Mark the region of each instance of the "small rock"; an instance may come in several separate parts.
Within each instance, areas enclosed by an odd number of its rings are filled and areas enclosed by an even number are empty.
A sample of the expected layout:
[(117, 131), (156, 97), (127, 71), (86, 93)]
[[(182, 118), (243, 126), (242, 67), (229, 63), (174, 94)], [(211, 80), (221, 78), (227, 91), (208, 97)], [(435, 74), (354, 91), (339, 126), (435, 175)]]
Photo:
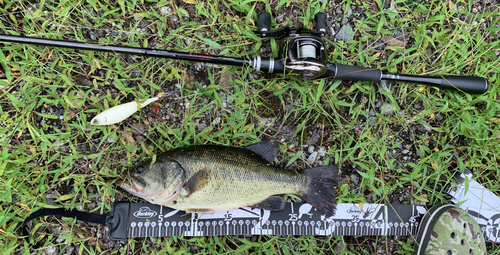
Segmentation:
[(372, 109), (370, 109), (369, 114), (370, 117), (375, 117), (376, 115), (375, 111)]
[(212, 122), (212, 125), (216, 125), (220, 123), (220, 117), (215, 118)]
[(308, 151), (310, 154), (313, 153), (315, 148), (314, 149), (314, 145), (313, 147), (312, 145), (308, 147)]
[(71, 253), (73, 252), (75, 248), (71, 245), (70, 245), (66, 247), (65, 252), (64, 254), (67, 255), (73, 254)]
[(307, 158), (308, 163), (312, 165), (315, 161), (317, 157), (318, 153), (319, 152), (314, 151), (308, 158), (308, 160)]
[(380, 88), (381, 88), (388, 93), (391, 93), (392, 89), (392, 83), (386, 80), (381, 80), (380, 83)]
[[(402, 144), (400, 144), (395, 148), (399, 149), (402, 149)], [(399, 140), (399, 139), (398, 138), (398, 140)], [(397, 140), (397, 142), (398, 142), (398, 141)]]
[(200, 132), (204, 130), (207, 126), (203, 124), (202, 124), (198, 126), (197, 125), (197, 130)]
[(194, 66), (196, 71), (200, 72), (201, 71), (203, 70), (203, 66), (199, 63), (196, 63)]
[(354, 37), (354, 33), (352, 28), (349, 23), (348, 23), (344, 25), (335, 36), (336, 39), (345, 41), (352, 40)]
[(405, 110), (401, 110), (398, 114), (398, 116), (402, 117), (406, 117), (406, 113)]
[(314, 133), (309, 139), (306, 144), (309, 145), (311, 145), (317, 143), (320, 137), (321, 136), (317, 133)]
[(274, 118), (262, 118), (264, 119), (258, 120), (258, 126), (265, 125), (263, 126), (268, 127), (272, 125), (274, 121)]
[(331, 26), (330, 29), (330, 34), (333, 35), (335, 34), (335, 30), (333, 26)]
[(403, 154), (407, 154), (411, 151), (405, 149), (405, 150), (402, 151)]
[(107, 140), (108, 143), (113, 143), (114, 141), (114, 139), (110, 137), (108, 137)]
[(53, 255), (58, 254), (58, 247), (56, 246), (49, 246), (51, 247), (47, 247), (45, 250), (45, 254), (49, 255)]
[(350, 176), (350, 180), (356, 185), (360, 184), (359, 183), (359, 176), (356, 174), (351, 174)]
[(280, 14), (282, 15), (278, 15), (276, 18), (276, 20), (279, 24), (280, 23), (284, 21), (284, 14)]
[(417, 124), (416, 129), (421, 132), (432, 132), (432, 127), (428, 124), (424, 122), (423, 123), (425, 124), (418, 125)]
[(369, 99), (368, 101), (368, 98), (363, 96), (361, 100), (361, 104), (365, 104), (368, 103)]
[(326, 149), (322, 147), (320, 147), (320, 150), (319, 148), (318, 153), (321, 157), (325, 157), (326, 155)]
[(62, 195), (56, 190), (54, 190), (45, 196), (47, 197), (45, 198), (50, 199), (56, 199), (60, 197)]
[(334, 254), (342, 254), (343, 250), (344, 250), (344, 246), (343, 242), (337, 242), (334, 247), (333, 250)]
[(422, 127), (426, 130), (424, 131), (431, 132), (432, 132), (432, 127), (426, 123), (427, 124), (423, 124)]
[(60, 243), (66, 240), (66, 237), (63, 237), (63, 235), (68, 235), (69, 233), (69, 231), (67, 230), (62, 230), (57, 239), (56, 240), (57, 243)]
[(386, 9), (390, 7), (390, 1), (388, 0), (383, 0), (381, 1), (382, 5), (382, 8)]
[(382, 114), (387, 115), (385, 116), (392, 114), (396, 109), (397, 108), (391, 105), (393, 104), (388, 103), (384, 103), (381, 109)]
[(165, 15), (171, 13), (172, 11), (171, 7), (166, 6), (162, 6), (160, 10), (161, 14)]
[(378, 108), (380, 108), (383, 104), (384, 103), (380, 100), (379, 99), (376, 103), (375, 107)]

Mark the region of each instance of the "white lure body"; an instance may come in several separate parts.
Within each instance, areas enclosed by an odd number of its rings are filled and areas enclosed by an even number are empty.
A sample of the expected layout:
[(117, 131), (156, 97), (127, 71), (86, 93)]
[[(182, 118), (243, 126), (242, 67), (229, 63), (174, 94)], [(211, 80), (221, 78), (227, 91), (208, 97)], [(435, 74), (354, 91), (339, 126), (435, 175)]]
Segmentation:
[(133, 114), (138, 111), (138, 106), (142, 108), (159, 99), (158, 97), (153, 97), (155, 98), (150, 98), (146, 100), (141, 100), (138, 102), (134, 101), (122, 104), (108, 109), (96, 116), (91, 120), (90, 124), (95, 125), (109, 125), (117, 123), (127, 118)]

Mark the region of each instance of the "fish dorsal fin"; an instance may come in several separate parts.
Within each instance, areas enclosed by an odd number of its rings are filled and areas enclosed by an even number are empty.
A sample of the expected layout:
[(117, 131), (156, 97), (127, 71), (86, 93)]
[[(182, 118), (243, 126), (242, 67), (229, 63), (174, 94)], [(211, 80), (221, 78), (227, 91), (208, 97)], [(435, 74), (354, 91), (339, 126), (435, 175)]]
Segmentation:
[(189, 180), (185, 182), (183, 187), (188, 191), (187, 197), (199, 190), (203, 188), (209, 183), (210, 179), (210, 169), (208, 168), (202, 168), (193, 175)]
[(276, 157), (277, 152), (278, 148), (270, 141), (261, 141), (261, 142), (251, 145), (244, 147), (242, 147), (253, 152), (264, 158), (268, 163), (272, 163)]

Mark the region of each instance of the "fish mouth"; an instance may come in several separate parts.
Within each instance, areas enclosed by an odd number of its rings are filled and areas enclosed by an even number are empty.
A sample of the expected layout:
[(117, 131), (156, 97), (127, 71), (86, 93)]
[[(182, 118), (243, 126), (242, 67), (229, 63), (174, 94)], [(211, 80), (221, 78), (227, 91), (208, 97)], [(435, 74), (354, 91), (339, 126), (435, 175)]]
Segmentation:
[(131, 175), (125, 180), (120, 180), (116, 182), (116, 184), (130, 193), (137, 195), (144, 190), (146, 186), (146, 182), (140, 177), (132, 175)]
[(132, 185), (133, 185), (134, 189), (138, 192), (142, 192), (146, 186), (146, 183), (143, 178), (139, 177), (140, 176), (131, 175), (130, 177)]

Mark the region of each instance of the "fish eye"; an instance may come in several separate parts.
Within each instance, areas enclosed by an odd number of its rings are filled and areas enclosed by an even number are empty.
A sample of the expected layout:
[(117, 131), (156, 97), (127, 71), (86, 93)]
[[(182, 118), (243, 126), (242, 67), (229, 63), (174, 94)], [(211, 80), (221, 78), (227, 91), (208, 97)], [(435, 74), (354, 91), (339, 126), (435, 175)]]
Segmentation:
[(98, 124), (98, 120), (96, 119), (95, 119), (91, 122), (94, 124)]
[(137, 172), (140, 173), (142, 173), (144, 171), (144, 167), (140, 166), (137, 168)]

